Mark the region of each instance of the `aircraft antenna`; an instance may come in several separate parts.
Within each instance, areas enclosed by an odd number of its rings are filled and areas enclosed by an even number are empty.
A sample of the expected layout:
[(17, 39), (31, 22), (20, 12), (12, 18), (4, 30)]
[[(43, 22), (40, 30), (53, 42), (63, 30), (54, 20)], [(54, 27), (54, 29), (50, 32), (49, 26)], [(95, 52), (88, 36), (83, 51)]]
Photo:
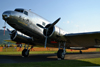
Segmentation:
[(31, 11), (31, 9), (28, 10)]

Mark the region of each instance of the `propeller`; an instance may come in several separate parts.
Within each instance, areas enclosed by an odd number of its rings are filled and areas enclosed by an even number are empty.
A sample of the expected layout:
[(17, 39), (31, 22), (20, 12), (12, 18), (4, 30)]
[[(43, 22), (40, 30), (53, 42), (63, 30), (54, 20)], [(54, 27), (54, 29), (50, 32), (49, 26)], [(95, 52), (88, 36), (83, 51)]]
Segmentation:
[(7, 32), (8, 31), (10, 35), (12, 34), (10, 30), (7, 28)]
[(39, 24), (36, 25), (39, 26), (41, 28), (46, 29), (46, 28)]
[(9, 35), (11, 35), (16, 32), (16, 30), (12, 30), (12, 31), (7, 28), (7, 30), (9, 33)]
[(38, 25), (41, 29), (42, 28), (46, 30), (45, 42), (45, 46), (44, 47), (46, 48), (47, 41), (48, 35), (47, 37), (48, 31), (48, 30), (56, 24), (61, 18), (59, 18), (51, 24), (48, 28), (41, 26), (43, 25), (37, 24), (37, 27)]
[(46, 32), (45, 43), (45, 47), (46, 49), (47, 40), (48, 36), (47, 38), (48, 29), (47, 27)]
[(59, 18), (55, 21), (54, 21), (48, 29), (49, 29), (55, 25), (61, 18)]

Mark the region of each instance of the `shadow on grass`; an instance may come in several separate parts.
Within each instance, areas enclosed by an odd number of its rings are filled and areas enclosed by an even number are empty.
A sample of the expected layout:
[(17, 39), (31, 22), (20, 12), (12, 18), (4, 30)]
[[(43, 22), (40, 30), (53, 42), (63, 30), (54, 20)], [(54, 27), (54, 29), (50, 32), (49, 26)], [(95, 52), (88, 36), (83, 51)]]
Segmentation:
[(7, 55), (0, 55), (0, 67), (12, 67), (10, 66), (15, 67), (34, 67), (32, 66), (37, 67), (55, 67), (53, 66), (59, 67), (63, 67), (61, 66), (66, 67), (64, 66), (69, 67), (73, 67), (77, 66), (75, 67), (80, 66), (99, 66), (99, 64), (97, 64), (85, 61), (77, 60), (66, 60), (68, 59), (64, 60), (57, 60), (56, 54), (44, 54), (42, 55), (32, 55), (28, 57), (15, 56), (14, 54), (13, 56)]
[(41, 62), (37, 62), (23, 63), (18, 63), (4, 64), (0, 64), (1, 67), (73, 67), (84, 66), (82, 67), (87, 66), (100, 66), (97, 64), (95, 64), (88, 62), (76, 60), (62, 60), (58, 61), (53, 61)]

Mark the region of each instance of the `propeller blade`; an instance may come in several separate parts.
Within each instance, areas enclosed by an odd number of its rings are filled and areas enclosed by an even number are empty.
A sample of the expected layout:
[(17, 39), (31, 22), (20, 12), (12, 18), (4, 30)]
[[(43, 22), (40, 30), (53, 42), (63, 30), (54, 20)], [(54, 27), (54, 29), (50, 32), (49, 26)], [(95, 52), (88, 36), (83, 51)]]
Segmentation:
[(12, 31), (10, 31), (7, 27), (7, 31), (10, 32)]
[(58, 18), (57, 20), (52, 23), (52, 24), (48, 29), (54, 26), (61, 18)]
[(10, 35), (12, 34), (10, 30), (7, 28), (7, 32), (8, 31)]
[(45, 38), (45, 47), (46, 49), (47, 39), (47, 35)]
[(45, 49), (47, 44), (47, 40), (48, 36), (47, 38), (48, 29), (47, 27), (46, 32), (45, 43)]
[(39, 24), (36, 25), (39, 26), (41, 28), (46, 29), (46, 28)]

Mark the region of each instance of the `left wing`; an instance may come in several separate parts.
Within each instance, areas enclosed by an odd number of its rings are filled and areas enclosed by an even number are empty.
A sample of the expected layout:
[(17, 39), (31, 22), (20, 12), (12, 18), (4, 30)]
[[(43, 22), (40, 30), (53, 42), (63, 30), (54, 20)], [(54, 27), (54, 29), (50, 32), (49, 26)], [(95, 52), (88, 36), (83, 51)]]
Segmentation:
[(88, 48), (93, 47), (96, 45), (100, 45), (100, 32), (91, 32), (87, 33), (78, 33), (70, 34), (66, 34), (65, 36), (67, 40), (67, 45), (70, 47), (84, 47)]
[(5, 40), (4, 41), (13, 43), (17, 43), (15, 41), (9, 40)]

